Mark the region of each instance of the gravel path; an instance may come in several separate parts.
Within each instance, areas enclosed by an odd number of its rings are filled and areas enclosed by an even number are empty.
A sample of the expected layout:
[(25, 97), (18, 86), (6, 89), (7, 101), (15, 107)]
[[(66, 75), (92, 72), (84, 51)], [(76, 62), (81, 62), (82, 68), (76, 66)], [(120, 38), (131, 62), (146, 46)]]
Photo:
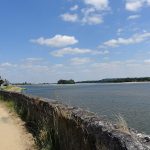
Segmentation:
[(26, 132), (26, 130), (24, 126), (24, 124), (17, 116), (12, 113), (9, 112), (7, 108), (6, 108), (4, 104), (0, 103), (0, 150), (35, 150), (34, 141), (32, 135)]

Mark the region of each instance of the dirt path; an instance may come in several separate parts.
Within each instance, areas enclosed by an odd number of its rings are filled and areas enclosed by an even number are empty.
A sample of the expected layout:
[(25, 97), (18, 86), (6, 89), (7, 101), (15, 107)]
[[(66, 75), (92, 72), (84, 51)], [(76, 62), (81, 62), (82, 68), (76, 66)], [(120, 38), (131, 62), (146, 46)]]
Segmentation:
[(9, 112), (5, 105), (0, 103), (0, 150), (35, 150), (34, 141), (31, 135), (32, 134), (27, 133), (24, 126), (22, 121), (16, 116)]

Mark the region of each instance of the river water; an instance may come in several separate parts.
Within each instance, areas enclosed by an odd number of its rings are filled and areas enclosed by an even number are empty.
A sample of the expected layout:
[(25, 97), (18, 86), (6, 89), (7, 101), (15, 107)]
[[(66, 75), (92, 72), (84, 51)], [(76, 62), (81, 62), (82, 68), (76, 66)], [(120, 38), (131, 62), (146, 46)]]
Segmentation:
[(116, 115), (121, 114), (125, 119), (129, 125), (131, 127), (136, 129), (141, 132), (146, 132), (144, 133), (150, 134), (150, 83), (132, 83), (110, 84), (102, 84), (98, 83), (100, 84), (86, 84), (64, 85), (37, 85), (23, 86), (27, 89), (23, 92), (30, 95), (31, 95), (43, 97), (52, 99), (57, 100), (70, 105), (82, 107), (82, 108), (87, 109), (100, 115), (108, 116), (106, 117), (114, 122)]

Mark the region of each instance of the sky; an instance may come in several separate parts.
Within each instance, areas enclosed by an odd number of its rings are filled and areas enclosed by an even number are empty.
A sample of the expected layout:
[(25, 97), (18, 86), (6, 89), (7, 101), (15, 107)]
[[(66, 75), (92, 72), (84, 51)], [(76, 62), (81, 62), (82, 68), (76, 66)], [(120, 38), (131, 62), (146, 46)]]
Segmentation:
[(0, 74), (3, 78), (7, 78), (11, 82), (30, 82), (34, 83), (47, 82), (56, 82), (60, 79), (74, 79), (75, 81), (88, 80), (97, 80), (105, 78), (130, 77), (141, 77), (150, 76), (150, 0), (79, 0), (15, 0), (0, 0)]

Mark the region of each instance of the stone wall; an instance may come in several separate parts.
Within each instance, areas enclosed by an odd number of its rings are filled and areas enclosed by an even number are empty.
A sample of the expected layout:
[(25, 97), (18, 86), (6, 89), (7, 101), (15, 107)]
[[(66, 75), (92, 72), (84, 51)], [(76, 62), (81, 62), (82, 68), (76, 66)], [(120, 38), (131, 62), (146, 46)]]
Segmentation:
[(61, 150), (146, 150), (150, 149), (148, 145), (149, 143), (149, 137), (142, 134), (135, 133), (134, 131), (130, 131), (130, 133), (126, 133), (116, 129), (114, 125), (110, 123), (101, 117), (96, 116), (95, 114), (75, 107), (71, 107), (67, 105), (61, 104), (60, 102), (49, 100), (42, 98), (36, 98), (17, 93), (2, 91), (0, 91), (0, 96), (2, 100), (14, 102), (14, 107), (17, 112), (26, 123), (26, 125), (29, 130), (34, 136), (40, 149)]

